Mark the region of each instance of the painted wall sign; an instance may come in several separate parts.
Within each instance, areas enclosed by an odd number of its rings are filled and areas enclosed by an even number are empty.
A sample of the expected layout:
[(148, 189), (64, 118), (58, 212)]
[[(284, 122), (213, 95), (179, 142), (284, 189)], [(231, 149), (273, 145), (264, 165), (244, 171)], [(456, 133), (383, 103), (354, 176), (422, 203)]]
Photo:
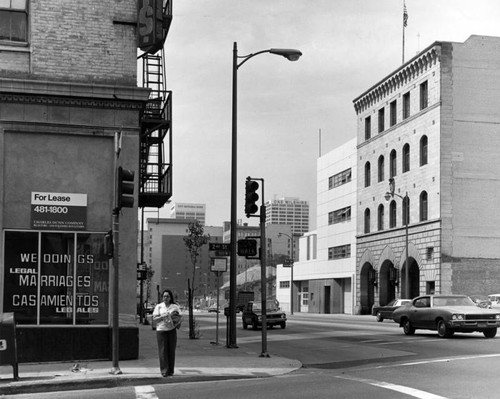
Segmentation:
[(41, 230), (41, 229), (60, 230), (85, 230), (87, 227), (87, 194), (65, 193), (31, 192), (31, 228)]
[(63, 324), (67, 325), (90, 324), (108, 324), (109, 292), (109, 262), (104, 253), (104, 233), (37, 232), (5, 231), (4, 236), (4, 285), (3, 312), (15, 312), (16, 320), (19, 324)]

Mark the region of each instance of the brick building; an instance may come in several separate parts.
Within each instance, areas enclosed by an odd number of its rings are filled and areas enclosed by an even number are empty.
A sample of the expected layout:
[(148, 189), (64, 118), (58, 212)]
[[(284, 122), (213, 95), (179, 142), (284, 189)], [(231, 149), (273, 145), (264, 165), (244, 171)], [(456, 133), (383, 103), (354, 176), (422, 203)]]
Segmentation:
[(136, 358), (138, 354), (138, 331), (136, 323), (137, 206), (155, 206), (169, 198), (164, 191), (146, 193), (145, 173), (148, 156), (143, 154), (149, 149), (142, 141), (151, 88), (137, 88), (137, 48), (138, 2), (134, 0), (68, 2), (60, 0), (1, 1), (0, 20), (0, 156), (3, 167), (0, 176), (0, 225), (2, 229), (2, 244), (0, 248), (0, 311), (15, 313), (17, 325), (18, 354), (20, 362), (111, 358), (112, 280), (111, 264), (104, 251), (105, 233), (113, 228), (112, 215), (115, 204), (115, 178), (117, 165), (135, 172), (134, 208), (122, 210), (119, 216), (119, 307), (121, 358)]
[[(500, 144), (500, 113), (500, 37), (472, 36), (463, 43), (435, 42), (354, 100), (358, 124), (357, 255), (357, 301), (360, 313), (369, 313), (374, 303), (384, 304), (396, 297), (412, 297), (426, 293), (488, 294), (500, 290), (500, 212), (496, 211), (496, 200), (500, 194), (500, 157), (498, 151)], [(395, 194), (386, 201), (390, 177), (395, 181)], [(409, 279), (406, 293), (407, 266)]]

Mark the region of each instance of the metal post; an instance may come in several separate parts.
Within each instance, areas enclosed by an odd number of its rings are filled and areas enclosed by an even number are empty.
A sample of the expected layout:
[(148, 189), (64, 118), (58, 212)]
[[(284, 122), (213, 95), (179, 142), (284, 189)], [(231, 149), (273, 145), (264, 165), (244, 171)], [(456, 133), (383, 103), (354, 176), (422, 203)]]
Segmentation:
[(264, 194), (264, 179), (261, 179), (262, 185), (262, 200), (260, 210), (260, 219), (261, 241), (261, 252), (260, 256), (261, 266), (261, 292), (262, 314), (262, 349), (260, 357), (270, 357), (267, 351), (267, 278), (266, 274), (267, 254), (267, 247), (265, 227), (265, 217)]
[(408, 235), (409, 211), (408, 194), (406, 191), (406, 194), (403, 200), (404, 201), (405, 219), (405, 227), (406, 235), (405, 239), (406, 255), (405, 279), (405, 284), (406, 298), (411, 299), (409, 288), (410, 287), (409, 280), (409, 266), (408, 243)]
[(114, 175), (115, 199), (113, 213), (113, 262), (113, 280), (112, 307), (113, 311), (112, 320), (112, 369), (110, 370), (110, 374), (118, 375), (122, 373), (119, 367), (119, 286), (119, 211), (116, 206), (117, 202), (116, 198), (117, 194), (116, 190), (117, 184), (117, 169), (118, 159), (121, 148), (121, 132), (117, 132), (115, 135), (115, 144)]
[(292, 231), (291, 242), (291, 257), (292, 261), (291, 270), (290, 292), (290, 314), (293, 315), (293, 299), (294, 295), (293, 288), (293, 279), (294, 259), (294, 244), (293, 233)]
[(237, 71), (238, 67), (237, 62), (237, 43), (234, 41), (233, 54), (233, 69), (232, 92), (232, 143), (231, 182), (231, 198), (230, 233), (230, 258), (229, 281), (230, 285), (229, 306), (229, 319), (228, 338), (226, 346), (229, 348), (237, 348), (236, 337), (236, 284), (237, 262), (237, 181)]

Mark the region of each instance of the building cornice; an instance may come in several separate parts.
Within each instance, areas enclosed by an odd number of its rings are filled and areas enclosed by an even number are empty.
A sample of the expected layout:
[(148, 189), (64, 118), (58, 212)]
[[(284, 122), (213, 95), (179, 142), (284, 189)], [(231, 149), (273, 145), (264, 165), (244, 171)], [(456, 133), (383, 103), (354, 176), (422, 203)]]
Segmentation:
[(417, 77), (439, 62), (441, 58), (441, 52), (442, 42), (435, 42), (392, 73), (384, 78), (359, 96), (353, 100), (355, 110), (357, 114), (363, 111), (381, 101), (393, 92)]

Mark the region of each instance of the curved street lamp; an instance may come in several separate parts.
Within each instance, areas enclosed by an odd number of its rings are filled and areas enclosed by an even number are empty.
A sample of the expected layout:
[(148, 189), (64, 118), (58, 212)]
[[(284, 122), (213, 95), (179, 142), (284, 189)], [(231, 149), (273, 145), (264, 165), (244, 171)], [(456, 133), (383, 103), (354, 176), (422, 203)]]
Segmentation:
[(408, 234), (409, 212), (409, 199), (407, 191), (404, 197), (400, 195), (395, 193), (395, 182), (394, 178), (389, 178), (389, 187), (390, 191), (386, 193), (384, 197), (388, 201), (396, 196), (402, 199), (403, 203), (403, 210), (405, 226), (405, 242), (406, 256), (405, 279), (405, 296), (410, 300), (409, 283), (409, 266), (408, 243)]
[[(261, 51), (243, 56), (238, 56), (237, 42), (234, 42), (233, 51), (233, 69), (232, 92), (232, 146), (231, 150), (232, 154), (231, 169), (231, 208), (230, 231), (230, 263), (229, 272), (230, 276), (229, 315), (229, 330), (227, 347), (232, 348), (237, 348), (236, 339), (236, 281), (237, 263), (236, 259), (237, 249), (237, 172), (237, 72), (240, 67), (251, 58), (260, 54), (267, 53), (278, 55), (286, 58), (291, 61), (295, 61), (299, 59), (302, 54), (299, 50), (291, 49), (270, 49)], [(239, 58), (243, 60), (238, 64)]]

